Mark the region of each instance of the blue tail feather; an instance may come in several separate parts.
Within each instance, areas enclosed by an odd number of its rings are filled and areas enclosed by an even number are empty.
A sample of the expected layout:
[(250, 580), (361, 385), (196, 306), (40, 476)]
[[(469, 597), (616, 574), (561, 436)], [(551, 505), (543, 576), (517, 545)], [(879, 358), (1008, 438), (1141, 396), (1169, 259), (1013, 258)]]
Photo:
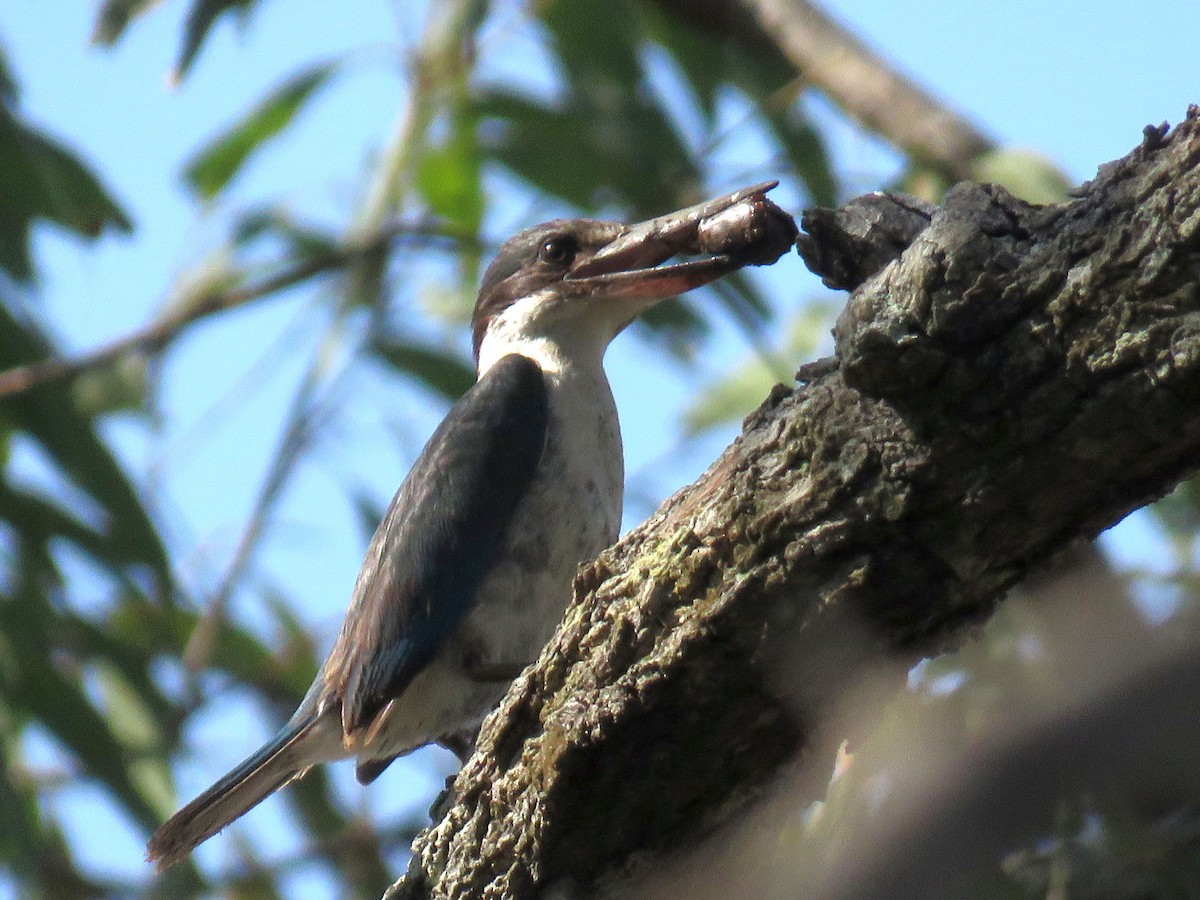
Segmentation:
[(314, 714), (298, 721), (289, 722), (277, 736), (177, 812), (153, 834), (147, 846), (147, 861), (155, 862), (160, 872), (179, 861), (193, 849), (259, 803), (273, 792), (304, 773), (312, 764), (321, 760), (304, 758), (303, 745), (318, 720)]

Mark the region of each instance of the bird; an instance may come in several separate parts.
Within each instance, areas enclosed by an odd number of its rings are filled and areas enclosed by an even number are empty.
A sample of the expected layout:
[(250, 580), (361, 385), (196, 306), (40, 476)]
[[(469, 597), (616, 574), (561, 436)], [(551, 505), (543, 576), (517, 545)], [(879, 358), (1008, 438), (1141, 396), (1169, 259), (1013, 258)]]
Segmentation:
[[(778, 222), (761, 210), (780, 211), (763, 196), (775, 183), (765, 183), (634, 225), (595, 219), (558, 219), (524, 230), (504, 243), (483, 275), (471, 323), (477, 381), (453, 406), (424, 446), (371, 539), (337, 640), (298, 708), (276, 736), (165, 822), (149, 839), (146, 858), (162, 871), (312, 766), (354, 756), (358, 782), (370, 784), (396, 757), (438, 741), (466, 754), (482, 720), (550, 638), (571, 598), (576, 569), (616, 541), (621, 520), (624, 485), (622, 438), (603, 359), (610, 342), (648, 308), (764, 258), (761, 224)], [(663, 265), (679, 254), (702, 257)], [(721, 252), (704, 255), (706, 245), (718, 246)], [(789, 243), (796, 230), (782, 227)]]

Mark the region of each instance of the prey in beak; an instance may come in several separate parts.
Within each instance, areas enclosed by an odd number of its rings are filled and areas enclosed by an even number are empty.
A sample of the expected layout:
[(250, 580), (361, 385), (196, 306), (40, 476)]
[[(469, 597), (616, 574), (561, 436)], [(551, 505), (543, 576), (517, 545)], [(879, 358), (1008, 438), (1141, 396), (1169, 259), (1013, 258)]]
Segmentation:
[[(566, 283), (610, 295), (650, 293), (659, 296), (672, 296), (694, 289), (748, 264), (761, 265), (773, 263), (793, 246), (798, 232), (791, 217), (764, 196), (779, 183), (772, 181), (744, 188), (715, 199), (633, 225), (617, 225), (617, 235), (591, 255), (578, 261), (564, 279)], [(664, 266), (659, 264), (680, 255), (706, 257)]]
[[(503, 332), (507, 341), (523, 335), (559, 333), (564, 322), (581, 335), (593, 330), (605, 343), (646, 308), (662, 300), (690, 291), (747, 265), (771, 264), (792, 248), (798, 233), (793, 218), (765, 197), (778, 182), (764, 182), (672, 213), (635, 224), (590, 219), (554, 220), (524, 231), (505, 243), (485, 273), (473, 317), (473, 340), (477, 362), (483, 342), (491, 331)], [(699, 257), (663, 266), (676, 256)]]

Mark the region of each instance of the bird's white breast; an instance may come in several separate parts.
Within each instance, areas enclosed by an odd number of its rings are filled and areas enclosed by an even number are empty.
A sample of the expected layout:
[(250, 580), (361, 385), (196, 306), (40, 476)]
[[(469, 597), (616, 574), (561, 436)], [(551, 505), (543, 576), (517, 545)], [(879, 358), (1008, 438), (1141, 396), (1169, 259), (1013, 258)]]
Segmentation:
[[(448, 732), (473, 727), (499, 702), (512, 677), (534, 660), (550, 638), (572, 596), (572, 583), (579, 566), (613, 543), (619, 534), (623, 496), (623, 456), (617, 412), (599, 352), (587, 360), (564, 358), (559, 347), (539, 342), (519, 348), (541, 366), (547, 387), (549, 420), (544, 454), (526, 496), (519, 503), (497, 563), (484, 580), (469, 616), (427, 668), (420, 672), (401, 695), (390, 702), (377, 744), (358, 751), (363, 758), (386, 756), (415, 747)], [(507, 678), (480, 679), (467, 671), (472, 667), (508, 673)]]
[(485, 582), (477, 604), (468, 621), (467, 632), (486, 636), (490, 655), (531, 661), (553, 632), (570, 597), (577, 568), (614, 542), (619, 532), (623, 495), (623, 458), (618, 419), (609, 384), (600, 365), (543, 366), (549, 397), (549, 426), (543, 458), (527, 496), (520, 502), (501, 562)]

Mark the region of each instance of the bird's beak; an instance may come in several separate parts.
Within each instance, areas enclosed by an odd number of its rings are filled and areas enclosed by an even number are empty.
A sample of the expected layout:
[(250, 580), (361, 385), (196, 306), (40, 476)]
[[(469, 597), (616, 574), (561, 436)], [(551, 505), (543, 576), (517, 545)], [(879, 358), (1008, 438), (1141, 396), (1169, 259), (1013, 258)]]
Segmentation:
[[(762, 243), (762, 231), (777, 224), (773, 215), (761, 210), (779, 210), (762, 196), (778, 184), (768, 181), (669, 214), (631, 225), (614, 225), (615, 237), (595, 253), (578, 261), (563, 282), (586, 292), (621, 298), (661, 299), (681, 294), (710, 282), (758, 259), (748, 259), (742, 251), (753, 250), (755, 241)], [(791, 229), (775, 259), (795, 240), (795, 224), (780, 210)], [(677, 255), (701, 255), (705, 257), (665, 266), (659, 265)], [(778, 232), (769, 238), (779, 245)]]

